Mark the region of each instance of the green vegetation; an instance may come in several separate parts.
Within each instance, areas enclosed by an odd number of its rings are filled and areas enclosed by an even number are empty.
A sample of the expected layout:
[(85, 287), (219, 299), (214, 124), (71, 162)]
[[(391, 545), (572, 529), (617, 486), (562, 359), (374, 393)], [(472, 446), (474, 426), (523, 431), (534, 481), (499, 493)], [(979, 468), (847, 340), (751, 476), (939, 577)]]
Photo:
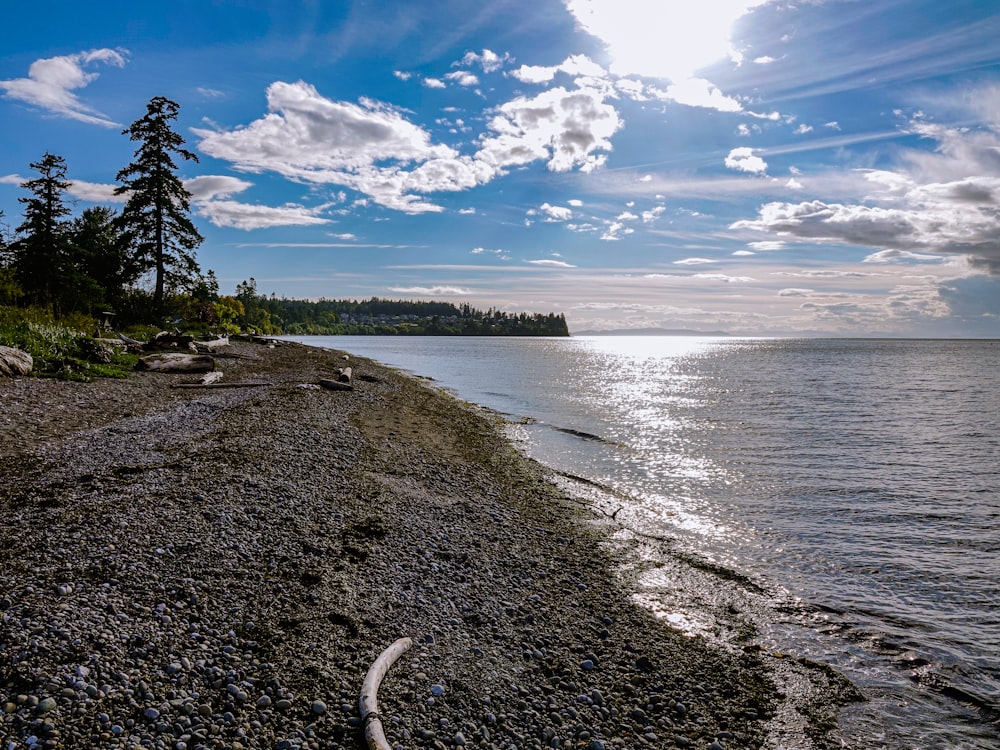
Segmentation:
[(35, 373), (61, 379), (89, 381), (95, 377), (124, 377), (135, 367), (137, 356), (123, 353), (94, 339), (79, 328), (93, 322), (82, 316), (75, 316), (61, 325), (53, 323), (46, 313), (35, 308), (22, 309), (0, 306), (0, 345), (14, 347), (27, 352), (33, 357)]

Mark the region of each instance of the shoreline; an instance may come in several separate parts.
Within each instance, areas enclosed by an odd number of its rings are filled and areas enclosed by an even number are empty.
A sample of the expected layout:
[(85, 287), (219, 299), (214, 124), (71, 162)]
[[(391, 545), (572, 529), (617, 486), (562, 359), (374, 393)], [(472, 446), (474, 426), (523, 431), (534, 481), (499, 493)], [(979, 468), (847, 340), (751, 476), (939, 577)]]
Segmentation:
[[(0, 548), (0, 736), (21, 748), (34, 736), (38, 747), (128, 747), (146, 742), (179, 748), (361, 747), (357, 700), (364, 673), (383, 647), (405, 635), (415, 643), (386, 676), (379, 697), (387, 736), (404, 747), (773, 747), (840, 748), (835, 733), (836, 706), (851, 694), (844, 680), (827, 669), (749, 648), (725, 650), (673, 630), (631, 601), (596, 515), (553, 486), (542, 467), (519, 453), (488, 416), (419, 379), (353, 356), (355, 392), (301, 389), (344, 363), (340, 353), (284, 342), (274, 349), (242, 343), (233, 348), (246, 359), (219, 360), (227, 380), (268, 379), (269, 387), (213, 391), (170, 389), (185, 376), (147, 373), (88, 384), (33, 380), (0, 383), (4, 500)], [(807, 691), (803, 698), (788, 694), (789, 685)]]

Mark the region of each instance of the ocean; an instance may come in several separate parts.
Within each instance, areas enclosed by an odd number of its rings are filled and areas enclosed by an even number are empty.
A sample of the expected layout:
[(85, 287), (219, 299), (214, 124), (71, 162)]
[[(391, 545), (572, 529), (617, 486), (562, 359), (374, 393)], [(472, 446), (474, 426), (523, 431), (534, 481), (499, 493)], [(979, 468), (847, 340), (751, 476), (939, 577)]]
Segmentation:
[(858, 748), (1000, 748), (1000, 341), (781, 339), (592, 336), (561, 339), (499, 338), (307, 337), (296, 340), (353, 353), (429, 378), (461, 398), (500, 412), (512, 422), (512, 435), (527, 453), (555, 471), (563, 485), (624, 526), (619, 535), (635, 599), (682, 630), (732, 645), (746, 638), (770, 650), (827, 663), (852, 680), (868, 699), (843, 709), (840, 725), (845, 741)]

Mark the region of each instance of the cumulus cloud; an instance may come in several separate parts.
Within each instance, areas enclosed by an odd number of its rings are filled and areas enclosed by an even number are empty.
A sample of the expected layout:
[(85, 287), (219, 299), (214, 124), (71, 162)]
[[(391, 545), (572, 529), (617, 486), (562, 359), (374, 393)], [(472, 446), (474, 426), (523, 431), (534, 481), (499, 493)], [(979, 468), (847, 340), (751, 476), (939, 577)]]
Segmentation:
[(550, 171), (563, 172), (575, 167), (586, 173), (604, 164), (607, 155), (595, 152), (612, 150), (610, 137), (622, 127), (622, 121), (614, 107), (605, 102), (603, 92), (587, 87), (571, 90), (557, 86), (532, 97), (519, 97), (500, 106), (489, 125), (493, 134), (483, 139), (476, 160), (501, 169), (529, 163), (536, 160), (545, 160)]
[(439, 79), (435, 78), (426, 78), (422, 81), (424, 86), (430, 88), (443, 89), (447, 87), (445, 83)]
[(433, 192), (465, 190), (488, 182), (510, 168), (544, 160), (550, 170), (560, 172), (575, 168), (588, 172), (603, 164), (611, 147), (610, 136), (623, 125), (616, 111), (598, 90), (554, 88), (532, 97), (519, 97), (496, 108), (474, 155), (461, 154), (449, 146), (433, 143), (428, 131), (408, 120), (401, 109), (365, 98), (356, 103), (328, 99), (306, 82), (293, 83), (275, 82), (267, 88), (268, 113), (248, 125), (230, 130), (193, 128), (203, 153), (231, 162), (236, 169), (247, 172), (273, 171), (289, 179), (320, 184), (334, 184), (354, 189), (380, 205), (411, 214), (444, 209), (420, 196)]
[(546, 202), (541, 205), (539, 209), (545, 216), (545, 221), (550, 222), (559, 222), (569, 220), (573, 215), (572, 210), (566, 207), (552, 205)]
[(86, 68), (95, 63), (101, 63), (121, 68), (126, 64), (127, 51), (100, 48), (69, 55), (38, 59), (28, 69), (28, 77), (0, 81), (0, 87), (7, 97), (19, 100), (41, 108), (55, 114), (83, 122), (108, 127), (119, 127), (118, 123), (80, 101), (74, 91), (87, 86), (99, 77), (99, 73), (87, 72)]
[(480, 66), (485, 73), (491, 73), (500, 69), (507, 63), (513, 62), (513, 58), (507, 53), (500, 55), (488, 49), (483, 49), (481, 53), (477, 53), (472, 51), (467, 52), (459, 62), (452, 65), (455, 66), (461, 65), (468, 67), (476, 65)]
[(461, 86), (466, 87), (475, 86), (479, 84), (479, 80), (476, 75), (468, 71), (463, 71), (454, 71), (445, 75), (446, 79), (454, 82)]
[(767, 163), (761, 158), (753, 154), (753, 149), (746, 147), (739, 147), (731, 150), (725, 160), (725, 166), (731, 169), (756, 174), (764, 174), (767, 169)]

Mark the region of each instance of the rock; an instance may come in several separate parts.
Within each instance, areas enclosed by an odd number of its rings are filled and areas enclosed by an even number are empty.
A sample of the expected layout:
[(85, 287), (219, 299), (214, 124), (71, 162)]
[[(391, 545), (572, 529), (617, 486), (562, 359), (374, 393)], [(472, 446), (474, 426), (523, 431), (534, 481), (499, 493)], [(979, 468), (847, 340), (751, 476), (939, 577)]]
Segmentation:
[(325, 714), (327, 710), (327, 705), (321, 700), (315, 700), (311, 705), (311, 712), (317, 715), (321, 716)]
[(51, 697), (46, 697), (37, 703), (37, 711), (41, 714), (47, 713), (55, 709), (58, 705), (56, 700)]
[(33, 359), (30, 354), (19, 349), (5, 346), (0, 346), (0, 376), (9, 377), (15, 377), (24, 376), (30, 374), (33, 368)]

